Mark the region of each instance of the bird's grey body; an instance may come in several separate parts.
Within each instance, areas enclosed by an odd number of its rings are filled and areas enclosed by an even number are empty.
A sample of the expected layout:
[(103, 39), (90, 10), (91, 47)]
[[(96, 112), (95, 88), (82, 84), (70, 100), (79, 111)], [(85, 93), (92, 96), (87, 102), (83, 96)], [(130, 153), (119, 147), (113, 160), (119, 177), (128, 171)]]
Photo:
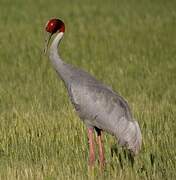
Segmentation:
[(61, 31), (56, 37), (52, 43), (50, 49), (50, 58), (54, 67), (56, 71), (64, 82), (69, 94), (70, 99), (76, 110), (79, 116), (85, 123), (89, 127), (95, 127), (99, 129), (103, 130), (115, 136), (120, 144), (125, 146), (129, 149), (135, 154), (137, 154), (140, 148), (142, 139), (140, 129), (137, 122), (133, 118), (129, 107), (127, 103), (119, 94), (115, 92), (110, 88), (102, 83), (86, 72), (62, 61), (57, 51), (57, 47), (59, 43), (62, 38), (63, 34)]

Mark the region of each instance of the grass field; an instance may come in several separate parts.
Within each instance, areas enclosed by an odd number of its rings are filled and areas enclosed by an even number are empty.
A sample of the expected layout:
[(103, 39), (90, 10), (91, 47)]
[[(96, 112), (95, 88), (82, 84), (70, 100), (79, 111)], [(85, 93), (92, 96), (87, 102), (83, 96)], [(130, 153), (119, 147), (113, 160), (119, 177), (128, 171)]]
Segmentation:
[[(60, 0), (45, 1), (41, 0), (13, 0), (1, 0), (0, 5), (0, 179), (44, 179), (48, 180), (55, 179), (123, 179), (127, 180), (136, 179), (176, 179), (176, 56), (176, 1), (154, 0), (128, 1), (112, 0), (108, 1), (102, 0), (76, 0), (72, 1)], [(88, 156), (88, 149), (86, 129), (82, 122), (80, 121), (68, 99), (66, 91), (62, 82), (53, 70), (48, 58), (43, 54), (44, 40), (44, 26), (50, 17), (57, 17), (63, 19), (66, 25), (66, 33), (60, 49), (63, 59), (67, 62), (73, 64), (86, 70), (105, 83), (111, 86), (127, 99), (135, 117), (138, 121), (142, 130), (143, 142), (141, 153), (136, 158), (133, 166), (123, 151), (116, 143), (115, 139), (108, 134), (104, 134), (106, 165), (104, 172), (99, 171), (97, 160), (94, 170), (89, 170), (87, 166)], [(113, 150), (114, 156), (110, 155)]]

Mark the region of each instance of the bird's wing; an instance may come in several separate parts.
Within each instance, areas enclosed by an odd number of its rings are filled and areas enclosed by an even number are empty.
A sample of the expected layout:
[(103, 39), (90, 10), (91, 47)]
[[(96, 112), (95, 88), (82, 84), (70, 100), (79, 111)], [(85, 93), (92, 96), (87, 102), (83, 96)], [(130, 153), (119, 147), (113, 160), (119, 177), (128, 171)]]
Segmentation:
[(124, 115), (130, 120), (132, 117), (130, 109), (126, 100), (119, 95), (119, 94), (115, 92), (109, 87), (98, 81), (90, 76), (90, 77), (85, 76), (87, 77), (82, 76), (79, 80), (77, 78), (73, 78), (73, 80), (71, 84), (71, 89), (70, 93), (72, 101), (75, 104), (80, 107), (86, 107), (87, 110), (88, 108), (89, 114), (94, 114), (95, 116), (96, 112), (94, 111), (100, 111), (109, 113), (110, 112), (114, 112), (116, 109), (116, 114), (118, 113), (119, 116)]
[(93, 89), (95, 88), (96, 90), (97, 96), (99, 96), (105, 98), (106, 102), (105, 100), (106, 106), (111, 103), (111, 105), (113, 104), (124, 112), (126, 117), (130, 120), (131, 118), (132, 120), (132, 116), (131, 111), (127, 102), (118, 92), (113, 91), (110, 87), (103, 84), (100, 84), (96, 85), (88, 85), (94, 88)]

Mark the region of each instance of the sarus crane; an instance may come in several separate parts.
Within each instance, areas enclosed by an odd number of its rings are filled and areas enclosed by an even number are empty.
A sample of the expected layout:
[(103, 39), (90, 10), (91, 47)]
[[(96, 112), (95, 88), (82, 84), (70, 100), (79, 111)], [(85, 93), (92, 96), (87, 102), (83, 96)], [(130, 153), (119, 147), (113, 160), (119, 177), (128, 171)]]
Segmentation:
[[(69, 97), (77, 113), (80, 118), (85, 124), (87, 128), (88, 133), (89, 147), (89, 165), (93, 166), (95, 162), (95, 154), (93, 134), (95, 129), (97, 134), (97, 138), (99, 154), (99, 158), (100, 166), (104, 166), (105, 163), (104, 150), (101, 136), (103, 131), (107, 132), (116, 137), (117, 140), (120, 145), (127, 148), (131, 154), (136, 155), (140, 151), (142, 139), (140, 128), (138, 123), (133, 117), (130, 109), (128, 104), (126, 100), (116, 92), (106, 85), (99, 81), (87, 72), (72, 65), (64, 62), (61, 58), (58, 51), (58, 47), (62, 38), (63, 38), (65, 30), (65, 26), (62, 20), (55, 18), (51, 18), (47, 23), (45, 29), (48, 33), (48, 35), (45, 44), (45, 53), (49, 50), (49, 58), (55, 70), (59, 76), (63, 81), (68, 92)], [(51, 38), (54, 34), (55, 36), (50, 46), (49, 46)]]

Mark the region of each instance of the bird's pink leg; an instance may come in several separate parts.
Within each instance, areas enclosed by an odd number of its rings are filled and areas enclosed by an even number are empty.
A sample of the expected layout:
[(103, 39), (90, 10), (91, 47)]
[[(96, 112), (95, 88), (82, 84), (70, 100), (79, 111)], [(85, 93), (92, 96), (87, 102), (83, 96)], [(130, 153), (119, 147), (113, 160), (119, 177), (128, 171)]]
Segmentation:
[(89, 146), (89, 165), (90, 167), (93, 166), (93, 165), (95, 161), (95, 151), (94, 146), (93, 133), (94, 129), (92, 128), (88, 128), (88, 132)]
[(104, 167), (105, 163), (104, 150), (103, 144), (102, 141), (102, 132), (103, 131), (99, 130), (97, 132), (97, 140), (99, 151), (99, 160), (101, 168)]

